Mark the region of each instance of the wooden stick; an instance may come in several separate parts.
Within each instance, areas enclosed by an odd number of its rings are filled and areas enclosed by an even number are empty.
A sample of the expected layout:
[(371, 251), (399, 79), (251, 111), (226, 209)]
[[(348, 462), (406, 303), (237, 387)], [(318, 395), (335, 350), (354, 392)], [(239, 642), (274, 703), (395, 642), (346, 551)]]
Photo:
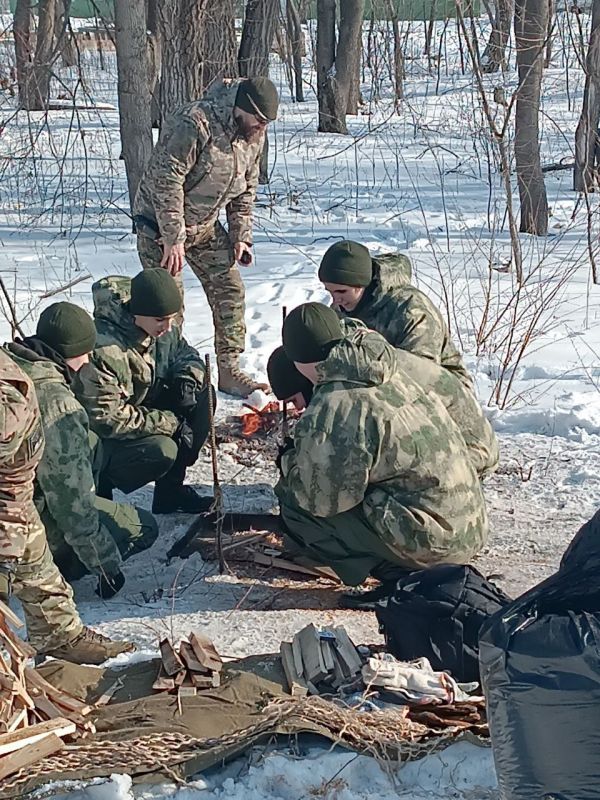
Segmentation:
[(123, 683), (121, 679), (117, 679), (94, 703), (94, 707), (100, 707), (108, 705), (113, 696), (117, 691), (117, 690), (123, 686)]
[(46, 299), (61, 293), (84, 281), (94, 277), (89, 273), (82, 275), (55, 289), (49, 291), (41, 295), (41, 299)]
[(59, 751), (65, 747), (65, 743), (54, 733), (50, 733), (39, 740), (24, 746), (18, 751), (4, 757), (0, 760), (0, 780), (3, 780), (9, 776), (19, 771), (27, 768), (47, 757)]
[(37, 742), (51, 734), (55, 734), (61, 737), (73, 734), (76, 730), (76, 724), (64, 718), (58, 718), (31, 726), (27, 728), (4, 734), (0, 734), (0, 757), (34, 743)]
[(12, 625), (18, 629), (24, 628), (24, 624), (18, 616), (14, 613), (10, 607), (1, 600), (0, 601), (0, 612)]
[(206, 369), (205, 378), (208, 394), (209, 435), (212, 464), (214, 499), (214, 507), (216, 515), (215, 531), (216, 543), (216, 548), (219, 566), (219, 573), (223, 574), (227, 566), (224, 555), (222, 542), (223, 530), (223, 498), (218, 475), (217, 449), (214, 414), (214, 408), (212, 390), (210, 354), (205, 354), (205, 365)]

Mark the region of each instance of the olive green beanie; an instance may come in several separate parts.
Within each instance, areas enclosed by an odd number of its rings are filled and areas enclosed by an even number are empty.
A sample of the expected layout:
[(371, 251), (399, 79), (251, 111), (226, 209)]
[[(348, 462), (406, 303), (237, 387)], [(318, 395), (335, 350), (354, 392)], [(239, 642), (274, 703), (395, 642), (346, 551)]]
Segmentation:
[(129, 304), (130, 313), (136, 315), (160, 318), (171, 316), (179, 312), (182, 307), (182, 297), (176, 282), (166, 269), (160, 268), (151, 268), (138, 273), (131, 281), (131, 298)]
[(277, 90), (271, 79), (264, 77), (258, 77), (254, 78), (249, 78), (241, 82), (238, 88), (235, 102), (235, 106), (253, 115), (258, 114), (267, 120), (272, 121), (276, 119), (279, 105), (279, 99)]
[(284, 321), (282, 334), (285, 353), (291, 361), (301, 363), (313, 363), (323, 361), (331, 350), (331, 346), (343, 338), (343, 334), (338, 316), (332, 308), (316, 302), (311, 302), (302, 305), (292, 310)]
[(36, 334), (38, 338), (64, 358), (74, 358), (89, 353), (94, 349), (96, 341), (96, 329), (92, 317), (82, 308), (68, 302), (57, 302), (47, 307), (40, 315), (37, 326)]
[(313, 384), (301, 374), (286, 354), (284, 347), (280, 346), (270, 355), (267, 365), (267, 372), (270, 385), (275, 396), (280, 400), (287, 400), (300, 392), (308, 404), (313, 391)]
[(321, 282), (358, 287), (367, 287), (371, 282), (373, 275), (372, 259), (368, 249), (363, 245), (348, 239), (334, 244), (324, 254), (319, 269), (318, 276)]

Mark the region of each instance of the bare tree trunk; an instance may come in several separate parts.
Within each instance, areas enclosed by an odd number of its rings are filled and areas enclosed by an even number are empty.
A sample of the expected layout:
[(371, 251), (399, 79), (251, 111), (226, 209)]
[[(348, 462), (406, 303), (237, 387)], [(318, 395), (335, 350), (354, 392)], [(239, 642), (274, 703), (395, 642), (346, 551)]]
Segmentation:
[(361, 92), (360, 88), (361, 74), (362, 39), (362, 30), (361, 30), (357, 55), (354, 66), (354, 74), (350, 79), (349, 83), (346, 110), (346, 114), (351, 115), (357, 115), (361, 99)]
[(544, 66), (545, 69), (550, 66), (552, 55), (552, 50), (554, 34), (553, 30), (555, 21), (556, 7), (555, 0), (548, 0), (548, 21), (546, 45), (545, 51)]
[(495, 0), (495, 18), (491, 33), (490, 38), (482, 56), (482, 71), (485, 73), (494, 73), (499, 71), (506, 63), (506, 49), (509, 41), (511, 24), (513, 20), (514, 12), (514, 0)]
[(162, 63), (160, 87), (160, 99), (161, 115), (163, 119), (181, 105), (201, 97), (203, 89), (203, 58), (202, 54), (204, 38), (204, 5), (194, 0), (163, 0), (158, 6), (158, 13), (162, 43)]
[(600, 0), (594, 0), (593, 4), (590, 37), (585, 66), (586, 78), (582, 110), (575, 137), (575, 153), (574, 190), (578, 192), (591, 192), (595, 190), (595, 164), (597, 149), (600, 143), (600, 139), (598, 135), (598, 127), (600, 119)]
[(396, 105), (404, 99), (404, 56), (400, 30), (399, 18), (393, 0), (387, 0), (387, 11), (390, 21), (392, 27), (394, 44), (394, 88)]
[(238, 77), (238, 63), (237, 59), (238, 49), (235, 28), (235, 0), (207, 0), (205, 6), (204, 29), (202, 52), (204, 59), (202, 93), (210, 88), (214, 83), (227, 77)]
[(57, 41), (56, 46), (60, 52), (62, 60), (65, 66), (70, 67), (76, 66), (78, 62), (78, 58), (77, 49), (70, 28), (70, 12), (71, 0), (57, 0), (55, 10), (55, 28)]
[(44, 110), (48, 105), (50, 93), (50, 82), (54, 63), (56, 59), (55, 36), (56, 0), (39, 0), (38, 9), (38, 23), (36, 39), (36, 46), (33, 67), (33, 85), (30, 92), (30, 103), (29, 110)]
[(161, 121), (160, 98), (160, 82), (162, 51), (161, 32), (158, 14), (158, 0), (148, 0), (147, 7), (147, 26), (148, 36), (147, 40), (148, 54), (147, 58), (149, 91), (151, 95), (151, 116), (153, 128), (160, 128)]
[(146, 0), (115, 0), (115, 19), (118, 83), (118, 93), (122, 150), (127, 176), (130, 204), (132, 208), (141, 176), (152, 151), (151, 95), (148, 77), (148, 49), (146, 19)]
[(548, 204), (543, 174), (541, 169), (539, 135), (539, 109), (543, 71), (544, 51), (548, 19), (548, 0), (517, 0), (514, 25), (519, 83), (515, 116), (515, 158), (521, 208), (520, 231), (537, 235), (546, 235), (548, 226)]
[(302, 77), (302, 59), (305, 49), (304, 35), (302, 30), (299, 12), (296, 4), (296, 0), (286, 0), (286, 30), (290, 45), (294, 78), (294, 94), (297, 102), (304, 102), (304, 97)]
[(31, 98), (33, 59), (31, 27), (32, 19), (30, 0), (17, 0), (13, 20), (13, 25), (19, 104), (21, 108), (27, 109), (31, 107)]
[(319, 103), (319, 131), (347, 134), (346, 113), (351, 83), (357, 77), (357, 63), (360, 59), (361, 34), (364, 9), (364, 0), (340, 0), (340, 19), (339, 42), (336, 50), (335, 31), (335, 0), (317, 0), (317, 83)]
[[(279, 18), (279, 0), (248, 0), (238, 56), (239, 75), (243, 77), (269, 77), (269, 58), (275, 32), (275, 28)], [(268, 157), (269, 143), (267, 134), (260, 163), (259, 182), (264, 185), (268, 183)]]

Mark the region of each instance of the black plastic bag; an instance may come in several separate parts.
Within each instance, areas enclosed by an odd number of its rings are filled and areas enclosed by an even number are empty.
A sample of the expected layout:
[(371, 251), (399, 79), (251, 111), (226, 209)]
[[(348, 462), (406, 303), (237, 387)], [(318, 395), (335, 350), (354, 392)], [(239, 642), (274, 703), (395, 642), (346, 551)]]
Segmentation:
[(480, 663), (497, 774), (502, 798), (506, 800), (597, 800), (600, 796), (600, 547), (593, 547), (600, 518), (597, 514), (575, 537), (558, 572), (519, 598), (483, 626), (480, 638)]
[(436, 671), (448, 671), (459, 682), (479, 681), (478, 638), (482, 623), (511, 601), (509, 597), (472, 567), (460, 565), (440, 565), (412, 573), (398, 581), (392, 594), (377, 604), (376, 612), (381, 632), (385, 634), (387, 650), (398, 659), (406, 661), (426, 656)]

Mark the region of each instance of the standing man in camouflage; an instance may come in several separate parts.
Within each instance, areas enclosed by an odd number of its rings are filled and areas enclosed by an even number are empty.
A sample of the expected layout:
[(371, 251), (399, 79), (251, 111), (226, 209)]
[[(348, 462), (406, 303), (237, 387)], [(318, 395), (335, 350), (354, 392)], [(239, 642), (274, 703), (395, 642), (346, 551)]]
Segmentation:
[(369, 328), (383, 335), (392, 346), (431, 360), (455, 374), (469, 389), (473, 390), (473, 381), (463, 362), (459, 352), (449, 335), (448, 327), (439, 310), (425, 294), (411, 284), (411, 262), (404, 254), (387, 254), (373, 259), (365, 245), (347, 240), (336, 243), (327, 250), (320, 264), (318, 277), (333, 298), (333, 306), (341, 317), (349, 316), (360, 320)]
[[(134, 210), (139, 255), (144, 268), (163, 266), (182, 285), (181, 273), (185, 258), (201, 282), (212, 310), (219, 375), (219, 390), (245, 398), (257, 388), (266, 388), (240, 370), (239, 357), (245, 348), (245, 306), (244, 287), (237, 264), (250, 265), (252, 261), (252, 222), (261, 155), (268, 123), (276, 118), (279, 100), (276, 88), (268, 78), (252, 78), (226, 82), (207, 94), (203, 99), (181, 107), (166, 121), (138, 189)], [(226, 209), (228, 230), (218, 220), (221, 209)]]
[(276, 489), (291, 548), (305, 561), (331, 566), (346, 584), (357, 585), (370, 575), (382, 580), (392, 579), (399, 569), (417, 569), (443, 562), (466, 563), (483, 547), (487, 536), (487, 517), (480, 483), (467, 451), (464, 438), (435, 393), (425, 391), (398, 369), (395, 351), (380, 334), (361, 328), (346, 337), (334, 310), (316, 303), (309, 303), (292, 310), (283, 324), (283, 346), (298, 370), (314, 384), (314, 394), (296, 427), (294, 444), (281, 458), (282, 477)]
[(94, 468), (102, 462), (101, 441), (89, 428), (87, 414), (75, 396), (72, 386), (81, 370), (86, 368), (96, 341), (96, 330), (93, 320), (85, 310), (67, 302), (60, 302), (47, 307), (40, 316), (35, 336), (7, 344), (5, 350), (33, 382), (40, 410), (45, 442), (44, 452), (36, 472), (34, 499), (42, 520), (55, 562), (67, 580), (72, 581), (89, 572), (98, 576), (97, 594), (104, 599), (114, 596), (125, 583), (122, 567), (122, 560), (149, 547), (157, 537), (158, 529), (155, 519), (149, 512), (96, 496)]
[(111, 497), (113, 488), (129, 493), (151, 482), (155, 482), (152, 510), (155, 514), (180, 512), (198, 514), (208, 511), (214, 499), (199, 496), (192, 487), (184, 483), (187, 468), (193, 465), (208, 434), (208, 387), (204, 386), (204, 365), (197, 351), (186, 342), (174, 321), (182, 306), (182, 298), (174, 279), (165, 269), (157, 268), (142, 271), (132, 279), (121, 276), (109, 276), (92, 285), (97, 340), (89, 369), (82, 370), (76, 386), (77, 396), (87, 412), (92, 430), (102, 439), (103, 460), (99, 485), (100, 495)]
[(7, 601), (11, 588), (23, 604), (29, 640), (40, 656), (47, 655), (79, 663), (98, 664), (121, 653), (135, 649), (131, 643), (113, 642), (83, 625), (73, 601), (72, 591), (56, 567), (47, 543), (45, 532), (33, 500), (35, 470), (42, 456), (44, 444), (43, 430), (33, 384), (4, 351), (0, 349), (0, 596)]

